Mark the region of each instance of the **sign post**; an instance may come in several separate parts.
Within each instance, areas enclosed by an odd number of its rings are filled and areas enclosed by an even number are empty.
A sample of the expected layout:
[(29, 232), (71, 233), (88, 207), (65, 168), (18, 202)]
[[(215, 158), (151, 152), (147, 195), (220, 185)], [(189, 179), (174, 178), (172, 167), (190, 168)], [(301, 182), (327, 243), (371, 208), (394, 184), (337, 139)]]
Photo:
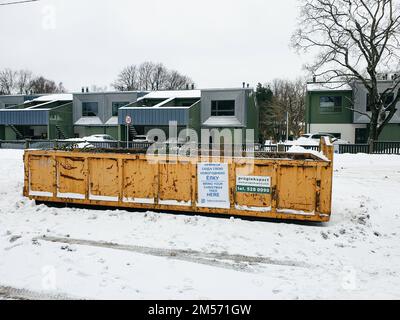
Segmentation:
[(126, 137), (127, 145), (127, 149), (129, 149), (129, 124), (130, 126), (132, 122), (132, 118), (128, 115), (125, 117), (126, 131)]

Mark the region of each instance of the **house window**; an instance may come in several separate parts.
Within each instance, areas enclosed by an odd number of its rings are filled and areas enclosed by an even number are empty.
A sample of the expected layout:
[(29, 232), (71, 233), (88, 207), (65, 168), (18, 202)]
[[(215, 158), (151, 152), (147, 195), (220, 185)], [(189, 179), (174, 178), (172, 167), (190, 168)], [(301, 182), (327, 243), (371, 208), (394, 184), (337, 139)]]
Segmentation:
[(118, 115), (118, 111), (120, 108), (129, 104), (129, 102), (112, 102), (112, 115), (113, 117), (117, 117)]
[[(389, 106), (389, 105), (394, 99), (394, 93), (385, 93), (382, 98), (384, 103), (385, 108), (386, 107)], [(367, 93), (367, 103), (366, 108), (367, 112), (371, 112), (370, 99), (370, 95), (371, 94)]]
[(342, 112), (342, 97), (340, 96), (324, 96), (320, 97), (320, 112), (323, 113), (329, 113)]
[(219, 100), (217, 101), (212, 101), (211, 104), (211, 115), (214, 116), (235, 116), (235, 100)]
[(82, 105), (82, 116), (85, 117), (94, 117), (98, 116), (98, 102), (83, 102)]

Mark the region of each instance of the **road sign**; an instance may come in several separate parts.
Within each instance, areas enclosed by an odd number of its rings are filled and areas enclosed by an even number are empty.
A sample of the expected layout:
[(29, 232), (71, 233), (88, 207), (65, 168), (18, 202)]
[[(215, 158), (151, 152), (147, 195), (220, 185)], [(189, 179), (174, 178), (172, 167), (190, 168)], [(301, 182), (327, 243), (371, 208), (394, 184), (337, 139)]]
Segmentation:
[(129, 125), (132, 123), (132, 118), (128, 115), (127, 117), (126, 115), (125, 122), (128, 126)]

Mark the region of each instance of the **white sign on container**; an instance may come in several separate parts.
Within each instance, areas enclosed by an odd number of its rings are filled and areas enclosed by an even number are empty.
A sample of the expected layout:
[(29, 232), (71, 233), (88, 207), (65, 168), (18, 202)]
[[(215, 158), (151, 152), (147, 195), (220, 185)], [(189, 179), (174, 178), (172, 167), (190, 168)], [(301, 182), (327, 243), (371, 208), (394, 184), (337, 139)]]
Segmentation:
[(228, 164), (222, 163), (199, 163), (198, 166), (198, 207), (215, 208), (230, 209), (229, 186)]
[(271, 192), (271, 177), (267, 176), (237, 176), (236, 181), (236, 191), (239, 193), (265, 194), (270, 194)]

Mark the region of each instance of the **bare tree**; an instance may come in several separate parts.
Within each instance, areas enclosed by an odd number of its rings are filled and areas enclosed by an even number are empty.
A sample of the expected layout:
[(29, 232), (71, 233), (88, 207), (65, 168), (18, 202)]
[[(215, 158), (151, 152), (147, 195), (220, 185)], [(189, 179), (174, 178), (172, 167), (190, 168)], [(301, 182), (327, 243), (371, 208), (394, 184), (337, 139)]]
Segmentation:
[(154, 90), (161, 90), (166, 89), (166, 83), (168, 79), (168, 71), (166, 67), (161, 63), (159, 63), (153, 66), (152, 72), (150, 76), (151, 89)]
[(42, 76), (39, 76), (32, 80), (30, 84), (31, 90), (32, 93), (37, 94), (45, 94), (60, 93), (65, 92), (65, 88), (64, 88), (62, 83), (61, 82), (58, 86), (54, 81), (46, 79)]
[(305, 81), (301, 79), (294, 80), (294, 81), (279, 79), (275, 79), (270, 85), (273, 94), (272, 103), (272, 107), (275, 120), (285, 126), (284, 132), (286, 130), (287, 114), (289, 118), (289, 135), (293, 135), (298, 138), (302, 133), (304, 128), (305, 112)]
[[(90, 92), (106, 92), (108, 90), (107, 86), (99, 86), (94, 84), (90, 86)], [(134, 90), (132, 89), (126, 89), (129, 90)], [(121, 91), (126, 91), (124, 90), (118, 90)]]
[(181, 75), (180, 73), (174, 70), (169, 73), (169, 75), (167, 79), (167, 86), (166, 86), (168, 90), (183, 89), (184, 89), (188, 86), (189, 86), (193, 83), (191, 79), (189, 77)]
[(29, 93), (30, 89), (30, 86), (33, 75), (31, 71), (27, 70), (19, 70), (16, 74), (16, 80), (15, 84), (17, 93), (21, 94), (28, 93)]
[(38, 77), (34, 77), (32, 72), (28, 70), (24, 70), (14, 71), (8, 68), (0, 71), (0, 94), (24, 94), (33, 93), (37, 94), (46, 93), (58, 93), (67, 92), (61, 81), (58, 85), (53, 81), (40, 76)]
[(188, 77), (183, 75), (176, 71), (167, 69), (162, 63), (144, 62), (138, 66), (132, 65), (127, 67), (122, 70), (117, 79), (112, 85), (115, 89), (120, 91), (131, 90), (171, 90), (184, 89), (194, 82)]
[[(62, 82), (61, 81), (58, 85), (57, 90), (56, 88), (56, 93), (66, 93), (67, 91)], [(104, 91), (106, 91), (105, 89)]]
[(117, 79), (112, 85), (116, 90), (121, 91), (129, 91), (138, 90), (139, 88), (137, 67), (135, 65), (131, 65), (124, 68), (119, 75)]
[(138, 71), (139, 87), (142, 90), (151, 90), (151, 78), (154, 67), (154, 64), (151, 62), (144, 62), (138, 67)]
[(1, 71), (0, 72), (0, 93), (3, 95), (9, 95), (13, 93), (15, 85), (17, 74), (16, 72), (8, 68)]
[[(400, 13), (398, 0), (303, 0), (299, 27), (292, 36), (293, 46), (300, 51), (314, 51), (318, 52), (314, 62), (306, 67), (317, 76), (321, 76), (327, 81), (338, 79), (349, 83), (355, 81), (361, 82), (368, 92), (370, 113), (353, 110), (367, 116), (370, 120), (370, 128), (369, 141), (377, 140), (385, 127), (396, 113), (396, 105), (400, 100), (400, 77), (393, 78), (390, 86), (383, 92), (379, 92), (378, 88), (379, 74), (399, 67), (400, 37)], [(387, 101), (387, 97), (393, 94), (394, 99), (389, 103)]]

